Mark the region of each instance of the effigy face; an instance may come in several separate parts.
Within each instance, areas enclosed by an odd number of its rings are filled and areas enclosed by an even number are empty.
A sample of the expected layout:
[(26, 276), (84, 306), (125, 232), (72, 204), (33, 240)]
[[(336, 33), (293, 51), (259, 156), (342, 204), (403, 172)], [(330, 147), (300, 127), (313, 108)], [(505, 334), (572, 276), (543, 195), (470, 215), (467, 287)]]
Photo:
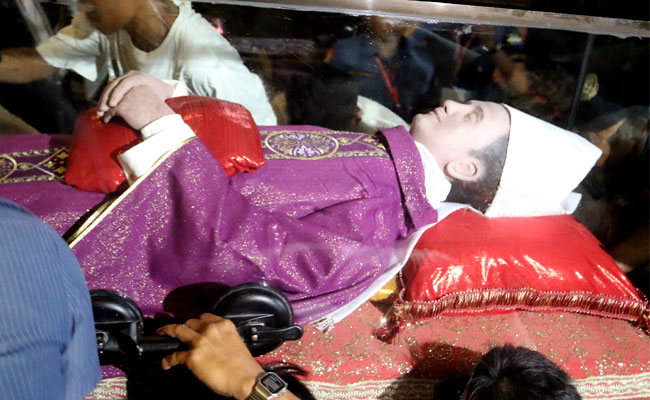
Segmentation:
[[(95, 0), (67, 2), (29, 0), (0, 5), (3, 39), (0, 63), (0, 197), (21, 204), (55, 229), (67, 241), (80, 262), (90, 289), (113, 289), (131, 297), (150, 318), (193, 317), (209, 309), (219, 294), (213, 287), (263, 281), (287, 294), (300, 324), (311, 324), (302, 340), (267, 357), (305, 363), (313, 390), (325, 397), (329, 389), (341, 398), (430, 398), (443, 375), (470, 371), (486, 350), (506, 341), (538, 349), (571, 373), (585, 398), (639, 398), (650, 395), (650, 342), (640, 327), (648, 328), (649, 241), (650, 25), (647, 1), (614, 8), (601, 2), (587, 11), (578, 0), (550, 6), (531, 1), (434, 2), (399, 0), (275, 1)], [(571, 133), (588, 155), (561, 151), (561, 140), (539, 137), (529, 159), (536, 163), (526, 190), (553, 193), (553, 206), (510, 207), (506, 201), (491, 221), (455, 203), (466, 202), (481, 212), (493, 202), (508, 163), (510, 128), (519, 114), (513, 108)], [(196, 135), (174, 142), (165, 122), (148, 131), (130, 126), (128, 117), (103, 120), (102, 107), (116, 108), (129, 90), (118, 95), (112, 83), (135, 70), (147, 74), (139, 84), (159, 88), (152, 101), (169, 106)], [(493, 188), (476, 203), (457, 196), (457, 181), (471, 180), (493, 168), (479, 157), (487, 135), (505, 139)], [(126, 159), (150, 160), (135, 173)], [(131, 151), (157, 141), (162, 150)], [(123, 381), (106, 379), (103, 385), (123, 388)], [(399, 338), (391, 345), (378, 339)], [(497, 253), (490, 244), (499, 236)], [(372, 352), (383, 359), (362, 358)]]

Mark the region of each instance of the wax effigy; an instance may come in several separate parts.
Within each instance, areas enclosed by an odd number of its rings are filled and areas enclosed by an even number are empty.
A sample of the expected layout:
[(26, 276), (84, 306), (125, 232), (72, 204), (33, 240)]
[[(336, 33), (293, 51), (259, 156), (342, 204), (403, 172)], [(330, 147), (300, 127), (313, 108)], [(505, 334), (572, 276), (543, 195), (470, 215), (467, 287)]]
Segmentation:
[[(395, 241), (436, 220), (436, 213), (425, 197), (422, 168), (417, 162), (417, 150), (408, 132), (401, 128), (384, 131), (384, 135), (391, 152), (376, 138), (365, 134), (328, 131), (312, 127), (277, 128), (262, 131), (266, 165), (255, 173), (235, 175), (230, 180), (201, 141), (191, 140), (159, 162), (147, 176), (140, 179), (106, 207), (89, 211), (104, 201), (104, 195), (77, 190), (60, 182), (53, 173), (46, 174), (41, 168), (12, 173), (5, 176), (0, 195), (24, 205), (62, 233), (76, 231), (71, 245), (83, 268), (90, 288), (116, 289), (133, 298), (149, 317), (163, 311), (163, 300), (173, 289), (203, 282), (217, 282), (230, 285), (252, 281), (264, 281), (288, 294), (299, 323), (311, 321), (347, 303), (368, 287), (389, 264)], [(2, 160), (13, 157), (13, 163), (50, 164), (62, 174), (67, 149), (65, 144), (51, 149), (56, 140), (43, 134), (14, 138)], [(70, 228), (86, 214), (95, 215), (81, 227)], [(31, 149), (41, 147), (33, 156), (42, 160), (24, 161)]]

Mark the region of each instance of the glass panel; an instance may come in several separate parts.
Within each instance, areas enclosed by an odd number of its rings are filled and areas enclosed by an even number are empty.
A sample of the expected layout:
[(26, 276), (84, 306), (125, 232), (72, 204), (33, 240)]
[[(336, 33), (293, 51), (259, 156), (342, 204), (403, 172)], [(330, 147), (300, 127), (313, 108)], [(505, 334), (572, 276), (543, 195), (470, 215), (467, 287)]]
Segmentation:
[(648, 158), (649, 148), (648, 138), (649, 130), (650, 79), (649, 52), (650, 46), (647, 38), (633, 38), (621, 39), (609, 36), (596, 36), (587, 51), (588, 56), (584, 64), (584, 83), (574, 110), (576, 121), (568, 126), (603, 149), (603, 154), (581, 186), (583, 199), (578, 217), (602, 242), (604, 246), (626, 271), (631, 269), (630, 278), (647, 294), (650, 281), (648, 270), (648, 244), (649, 206), (648, 191), (650, 163)]
[[(598, 25), (612, 31), (635, 29), (645, 37), (628, 37), (583, 33), (588, 25), (575, 25), (577, 31), (533, 28), (529, 14), (522, 14), (520, 27), (488, 8), (423, 2), (408, 11), (413, 16), (397, 19), (390, 3), (337, 3), (327, 6), (337, 12), (309, 11), (326, 7), (322, 2), (282, 4), (259, 2), (255, 8), (235, 4), (194, 3), (192, 6), (234, 46), (248, 69), (261, 78), (279, 125), (316, 125), (333, 129), (374, 132), (381, 124), (410, 123), (417, 113), (427, 113), (448, 98), (462, 102), (470, 99), (504, 102), (564, 128), (569, 128), (600, 144), (606, 154), (583, 186), (587, 186), (585, 197), (604, 204), (597, 207), (600, 214), (584, 216), (584, 221), (611, 251), (641, 225), (647, 228), (647, 177), (628, 173), (626, 167), (647, 172), (648, 56), (647, 22), (612, 20), (622, 14), (608, 13), (611, 7), (603, 3), (599, 15), (607, 22)], [(122, 24), (129, 19), (126, 6), (116, 2), (83, 2), (66, 6), (60, 3), (2, 2), (2, 48), (24, 47), (22, 50), (3, 50), (1, 103), (7, 117), (5, 132), (27, 131), (70, 133), (80, 112), (96, 104), (105, 83), (139, 64), (165, 78), (179, 78), (183, 68), (154, 68), (153, 64), (192, 65), (198, 77), (210, 74), (201, 67), (198, 53), (185, 53), (197, 59), (179, 59), (181, 52), (171, 48), (153, 63), (147, 52), (154, 54), (174, 20), (177, 7), (161, 1), (151, 29), (137, 32)], [(118, 31), (121, 25), (132, 40), (110, 42), (93, 32), (93, 24), (106, 32)], [(486, 19), (454, 24), (456, 10), (476, 9)], [(219, 78), (190, 88), (195, 94), (210, 95), (218, 92)], [(47, 38), (72, 21), (72, 9), (90, 11), (90, 20), (76, 17), (73, 25), (53, 39)], [(534, 9), (535, 5), (519, 3), (473, 2), (482, 6)], [(45, 42), (40, 53), (60, 68), (57, 72), (28, 47)], [(560, 14), (543, 14), (552, 25), (564, 26), (566, 18)], [(56, 41), (73, 28), (78, 41)], [(362, 15), (346, 12), (346, 7), (380, 15)], [(623, 15), (643, 14), (643, 9), (626, 9)], [(440, 19), (432, 21), (431, 12), (444, 11)], [(571, 5), (551, 11), (576, 11)], [(494, 24), (493, 18), (503, 18), (503, 24)]]
[(619, 18), (637, 20), (647, 20), (650, 15), (650, 4), (643, 2), (628, 2), (623, 4), (613, 0), (588, 1), (580, 0), (573, 0), (558, 2), (540, 2), (532, 0), (475, 0), (473, 1), (442, 1), (442, 3), (462, 4), (495, 7), (507, 9), (536, 10), (544, 12), (596, 16), (610, 18)]
[[(0, 196), (24, 203), (67, 237), (78, 231), (83, 220), (107, 199), (101, 194), (83, 199), (81, 209), (66, 209), (79, 198), (79, 192), (66, 187), (55, 201), (38, 202), (33, 199), (52, 195), (52, 189), (29, 189), (28, 200), (7, 187), (28, 182), (63, 181), (65, 157), (38, 165), (33, 161), (18, 163), (15, 157), (39, 157), (46, 153), (30, 154), (16, 135), (38, 132), (57, 135), (51, 143), (68, 142), (82, 113), (100, 104), (102, 91), (124, 73), (140, 69), (158, 78), (183, 82), (193, 95), (218, 98), (245, 105), (259, 126), (311, 126), (370, 134), (384, 128), (401, 125), (408, 129), (418, 115), (440, 112), (439, 104), (477, 100), (507, 104), (560, 127), (572, 130), (603, 149), (603, 156), (577, 189), (583, 198), (574, 216), (591, 230), (639, 288), (648, 293), (649, 149), (650, 65), (650, 24), (646, 15), (648, 3), (616, 12), (604, 1), (592, 17), (579, 14), (584, 1), (568, 2), (565, 8), (534, 8), (533, 1), (504, 2), (476, 1), (453, 4), (407, 1), (296, 1), (283, 3), (270, 1), (175, 2), (168, 0), (85, 0), (78, 2), (5, 1), (0, 1), (0, 48)], [(162, 116), (153, 108), (146, 108), (126, 122), (138, 129)], [(289, 213), (291, 218), (307, 212), (330, 187), (322, 187)], [(256, 199), (256, 206), (282, 200), (271, 190)], [(171, 85), (160, 85), (154, 95), (164, 97), (171, 93)], [(313, 149), (299, 148), (294, 157), (314, 156)], [(554, 164), (554, 149), (548, 149), (548, 165)], [(132, 2), (148, 10), (144, 18)], [(111, 158), (126, 149), (125, 145), (110, 154)], [(142, 231), (158, 232), (150, 223)], [(119, 191), (129, 186), (122, 181)], [(257, 187), (248, 188), (250, 197)]]

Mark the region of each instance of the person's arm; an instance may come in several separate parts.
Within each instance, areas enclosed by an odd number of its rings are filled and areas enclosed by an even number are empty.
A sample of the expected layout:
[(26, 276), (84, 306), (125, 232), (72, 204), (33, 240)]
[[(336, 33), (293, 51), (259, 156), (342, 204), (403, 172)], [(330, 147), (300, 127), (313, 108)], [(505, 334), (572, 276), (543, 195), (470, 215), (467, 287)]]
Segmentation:
[(205, 30), (202, 35), (196, 35), (190, 32), (185, 32), (182, 53), (183, 65), (180, 79), (185, 83), (192, 93), (196, 95), (216, 98), (240, 104), (247, 108), (258, 125), (277, 125), (277, 119), (268, 98), (262, 79), (256, 74), (250, 71), (243, 62), (236, 49), (220, 34), (212, 26), (206, 27), (206, 21), (201, 21), (197, 28)]
[[(115, 109), (122, 101), (127, 93), (139, 86), (145, 86), (155, 93), (157, 97), (153, 99), (156, 103), (151, 102), (151, 100), (146, 102), (145, 106), (150, 109), (151, 105), (157, 105), (158, 99), (165, 100), (176, 95), (176, 89), (172, 84), (154, 77), (145, 72), (137, 71), (130, 71), (109, 83), (104, 89), (98, 103), (98, 114), (102, 116), (105, 123), (107, 122), (115, 115), (110, 113), (110, 109)], [(187, 88), (180, 82), (178, 82), (182, 87), (183, 94), (187, 94)], [(115, 112), (121, 112), (116, 109)], [(141, 129), (134, 126), (135, 129)]]
[(94, 29), (87, 20), (82, 12), (77, 12), (73, 18), (71, 24), (63, 28), (56, 34), (39, 44), (35, 49), (42, 59), (52, 66), (58, 68), (73, 71), (89, 81), (94, 82), (105, 77), (102, 64), (106, 65), (106, 53), (109, 43), (104, 35)]
[(504, 76), (504, 82), (509, 89), (514, 93), (519, 94), (527, 93), (529, 86), (529, 81), (526, 67), (524, 63), (514, 61), (511, 56), (507, 54), (502, 50), (497, 50), (493, 55), (493, 59), (499, 71)]
[[(212, 390), (221, 395), (241, 400), (248, 399), (258, 379), (265, 371), (252, 356), (239, 335), (234, 324), (229, 320), (210, 314), (204, 314), (198, 319), (190, 319), (184, 324), (174, 324), (163, 326), (157, 333), (177, 338), (189, 345), (190, 350), (172, 353), (162, 360), (162, 368), (166, 370), (178, 365), (184, 365), (192, 371), (196, 377)], [(280, 400), (298, 400), (296, 396), (287, 390), (283, 395), (273, 398)]]
[(46, 62), (34, 48), (12, 48), (0, 51), (0, 82), (11, 83), (25, 83), (44, 79), (49, 77), (58, 70)]
[(258, 125), (277, 125), (277, 119), (267, 95), (261, 78), (247, 69), (242, 63), (229, 62), (231, 63), (222, 62), (217, 66), (206, 69), (206, 77), (191, 76), (185, 82), (193, 93), (241, 104), (248, 109)]

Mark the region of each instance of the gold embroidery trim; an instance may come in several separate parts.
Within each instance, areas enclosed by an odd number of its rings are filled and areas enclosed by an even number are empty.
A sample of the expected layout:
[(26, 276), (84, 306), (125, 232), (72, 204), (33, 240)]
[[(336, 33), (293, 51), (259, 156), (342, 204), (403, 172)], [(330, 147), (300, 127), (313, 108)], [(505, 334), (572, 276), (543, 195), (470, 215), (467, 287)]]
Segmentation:
[[(389, 158), (385, 152), (378, 150), (368, 150), (366, 151), (361, 150), (357, 151), (340, 151), (336, 153), (336, 156), (320, 157), (304, 158), (300, 158), (300, 160), (314, 160), (328, 158), (335, 158), (358, 157), (376, 157)], [(278, 154), (269, 154), (265, 155), (265, 159), (271, 160), (294, 159), (299, 159), (297, 158), (290, 158), (286, 156)]]
[(602, 316), (607, 316), (630, 320), (648, 320), (648, 311), (650, 307), (647, 302), (635, 299), (629, 299), (580, 291), (566, 292), (540, 291), (528, 288), (518, 289), (480, 289), (446, 294), (435, 300), (429, 301), (411, 301), (405, 300), (404, 289), (394, 305), (394, 313), (398, 318), (415, 319), (420, 319), (433, 317), (445, 311), (468, 313), (479, 313), (488, 309), (499, 309), (550, 310), (567, 311)]
[(110, 200), (102, 204), (89, 216), (87, 218), (81, 225), (67, 240), (68, 244), (72, 247), (72, 244), (80, 234), (86, 230), (107, 208), (111, 205), (114, 200)]
[[(335, 131), (308, 131), (286, 130), (280, 130), (276, 131), (268, 131), (262, 135), (263, 137), (262, 143), (264, 147), (273, 153), (265, 154), (265, 158), (274, 160), (283, 159), (306, 160), (317, 160), (329, 158), (362, 157), (380, 157), (389, 158), (384, 146), (371, 135), (360, 133), (354, 133)], [(271, 141), (281, 135), (299, 135), (312, 136), (311, 144), (307, 139), (305, 143), (313, 145), (309, 148), (320, 154), (316, 155), (307, 156), (292, 154), (293, 147), (291, 145), (290, 138), (284, 139), (285, 143), (276, 144)], [(341, 147), (353, 145), (353, 144), (360, 143), (370, 148), (367, 150), (362, 150), (340, 151)], [(296, 140), (297, 145), (300, 140)]]
[(170, 156), (179, 149), (192, 140), (196, 139), (198, 137), (194, 136), (181, 142), (164, 154), (154, 163), (150, 169), (127, 188), (119, 197), (112, 201), (104, 204), (93, 213), (89, 217), (81, 226), (78, 230), (73, 233), (68, 240), (69, 247), (72, 248), (97, 226), (107, 216), (133, 191), (159, 166)]
[[(25, 151), (0, 154), (0, 161), (4, 160), (10, 164), (10, 171), (0, 176), (0, 184), (29, 182), (42, 181), (60, 181), (64, 179), (65, 171), (65, 164), (64, 160), (68, 157), (68, 150), (65, 146), (56, 148)], [(27, 176), (12, 178), (10, 177), (17, 171), (23, 172), (28, 171), (38, 171), (39, 175), (33, 176)], [(18, 161), (17, 158), (24, 157), (34, 157), (37, 156), (48, 156), (36, 163), (32, 163), (23, 161)], [(55, 159), (59, 159), (61, 164), (58, 168)]]

